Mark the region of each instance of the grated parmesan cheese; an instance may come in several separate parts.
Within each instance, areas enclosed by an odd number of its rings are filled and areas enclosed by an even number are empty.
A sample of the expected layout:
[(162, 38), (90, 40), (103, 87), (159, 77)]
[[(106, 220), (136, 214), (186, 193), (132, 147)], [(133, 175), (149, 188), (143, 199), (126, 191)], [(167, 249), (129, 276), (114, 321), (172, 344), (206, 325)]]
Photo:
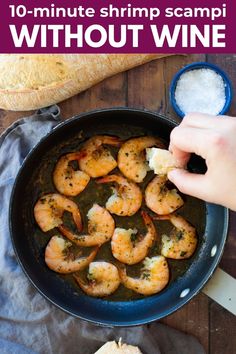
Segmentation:
[(222, 77), (213, 70), (203, 68), (205, 69), (194, 69), (183, 73), (177, 83), (175, 92), (175, 96), (176, 102), (180, 109), (185, 113), (195, 112), (206, 113), (216, 115), (220, 113), (224, 106), (226, 98), (225, 95), (225, 85)]

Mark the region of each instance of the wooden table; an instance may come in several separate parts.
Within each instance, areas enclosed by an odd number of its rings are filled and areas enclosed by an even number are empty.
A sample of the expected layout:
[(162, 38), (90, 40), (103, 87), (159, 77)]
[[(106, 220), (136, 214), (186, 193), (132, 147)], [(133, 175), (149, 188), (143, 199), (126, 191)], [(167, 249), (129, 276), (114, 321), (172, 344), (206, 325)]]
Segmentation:
[[(171, 116), (178, 120), (170, 105), (168, 93), (170, 82), (174, 74), (183, 66), (194, 61), (207, 61), (217, 64), (229, 74), (236, 93), (236, 55), (189, 55), (187, 56), (176, 56), (158, 60), (110, 78), (83, 93), (76, 96), (60, 104), (62, 114), (65, 119), (78, 113), (104, 107), (123, 106), (140, 108), (144, 108)], [(205, 295), (200, 293), (189, 303), (181, 309), (160, 321), (185, 332), (195, 335), (203, 345), (207, 353), (214, 354), (231, 354), (236, 353), (236, 317), (211, 300)], [(229, 233), (228, 240), (220, 266), (231, 275), (236, 277), (236, 213), (231, 213)], [(3, 130), (19, 117), (30, 114), (27, 112), (12, 112), (0, 111), (0, 130)], [(236, 97), (231, 108), (230, 114), (236, 116)]]

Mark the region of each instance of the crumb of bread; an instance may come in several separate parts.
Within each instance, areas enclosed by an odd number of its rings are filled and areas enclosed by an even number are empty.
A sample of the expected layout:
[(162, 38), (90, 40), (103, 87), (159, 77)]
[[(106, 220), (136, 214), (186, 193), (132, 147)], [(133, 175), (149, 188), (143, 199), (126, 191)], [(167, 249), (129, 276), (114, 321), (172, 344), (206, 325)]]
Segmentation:
[(124, 343), (121, 343), (121, 338), (117, 344), (115, 341), (108, 342), (105, 344), (97, 351), (93, 354), (142, 354), (142, 353), (137, 346), (128, 345)]
[(146, 151), (146, 158), (149, 164), (150, 169), (154, 171), (154, 173), (160, 175), (164, 175), (168, 173), (171, 169), (178, 168), (183, 168), (186, 166), (181, 165), (179, 161), (176, 160), (170, 151), (164, 149), (156, 148), (147, 148)]

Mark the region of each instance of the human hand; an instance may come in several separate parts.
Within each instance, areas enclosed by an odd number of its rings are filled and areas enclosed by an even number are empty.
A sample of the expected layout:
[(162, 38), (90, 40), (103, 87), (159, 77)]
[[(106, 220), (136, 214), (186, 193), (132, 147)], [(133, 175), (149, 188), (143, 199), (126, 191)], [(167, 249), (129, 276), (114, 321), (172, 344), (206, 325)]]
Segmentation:
[(183, 164), (186, 164), (190, 158), (191, 153), (195, 153), (205, 159), (208, 171), (204, 174), (194, 174), (182, 169), (176, 169), (169, 172), (168, 175), (169, 180), (176, 185), (181, 192), (185, 193), (212, 203), (220, 204), (236, 211), (236, 118), (226, 116), (217, 117), (209, 115), (197, 113), (191, 113), (186, 116), (178, 127), (174, 128), (171, 134), (169, 150), (173, 153), (174, 157)]

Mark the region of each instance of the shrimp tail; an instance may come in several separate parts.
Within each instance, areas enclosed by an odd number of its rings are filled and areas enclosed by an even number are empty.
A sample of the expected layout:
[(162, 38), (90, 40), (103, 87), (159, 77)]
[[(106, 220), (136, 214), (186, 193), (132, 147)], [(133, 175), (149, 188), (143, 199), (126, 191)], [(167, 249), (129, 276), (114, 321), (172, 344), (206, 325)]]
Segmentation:
[(74, 272), (73, 277), (82, 289), (84, 290), (87, 286), (85, 282), (80, 276), (75, 273)]
[(114, 175), (110, 175), (103, 177), (96, 180), (96, 183), (100, 184), (105, 183), (116, 182), (118, 178), (118, 176)]
[(120, 138), (119, 137), (111, 136), (105, 136), (104, 139), (103, 143), (108, 145), (117, 146), (117, 147), (121, 146), (122, 142)]
[(73, 159), (78, 161), (84, 157), (86, 156), (86, 152), (82, 150), (79, 151), (71, 154), (70, 155), (72, 158), (73, 156)]
[(100, 247), (99, 245), (94, 248), (86, 259), (87, 259), (87, 264), (91, 263), (93, 261), (97, 254)]
[(78, 236), (74, 234), (62, 224), (63, 225), (58, 226), (59, 231), (67, 238), (71, 241), (76, 243), (76, 241), (78, 237)]
[(88, 256), (81, 261), (82, 267), (81, 269), (83, 269), (89, 265), (94, 259), (95, 258), (100, 247), (101, 246), (98, 246), (94, 248)]
[(85, 148), (82, 148), (77, 154), (76, 160), (79, 162), (81, 160), (87, 157), (88, 155), (88, 153)]
[[(58, 228), (63, 235), (64, 236), (72, 242), (79, 246), (89, 247), (97, 245), (101, 246), (104, 242), (105, 241), (98, 241), (93, 239), (92, 236), (84, 235), (80, 236), (73, 233), (69, 230), (63, 225), (60, 225)], [(106, 241), (107, 241), (106, 237), (105, 240)]]
[(170, 220), (171, 219), (171, 215), (170, 214), (162, 215), (157, 215), (157, 214), (152, 218), (155, 220)]
[(151, 233), (152, 234), (154, 235), (153, 240), (156, 239), (157, 239), (157, 232), (152, 219), (150, 215), (146, 212), (145, 211), (141, 211), (141, 215), (147, 228)]
[(120, 278), (120, 279), (124, 281), (127, 277), (127, 273), (126, 268), (123, 264), (119, 264), (119, 266), (117, 266), (118, 271)]
[(144, 221), (145, 225), (147, 225), (151, 223), (152, 223), (152, 219), (148, 213), (144, 211), (141, 211), (141, 215)]
[(83, 226), (80, 213), (74, 213), (73, 216), (73, 218), (78, 230), (81, 232), (83, 228)]
[(77, 155), (76, 160), (80, 161), (81, 159), (87, 156), (87, 155), (86, 151), (82, 150), (81, 150), (75, 154)]
[[(101, 246), (98, 246), (93, 249), (93, 250), (89, 255), (84, 261), (85, 262), (84, 265), (85, 267), (89, 265), (94, 259), (95, 258), (100, 247)], [(73, 276), (81, 287), (83, 290), (86, 286), (86, 285), (84, 281), (80, 276), (75, 273), (74, 272)]]

